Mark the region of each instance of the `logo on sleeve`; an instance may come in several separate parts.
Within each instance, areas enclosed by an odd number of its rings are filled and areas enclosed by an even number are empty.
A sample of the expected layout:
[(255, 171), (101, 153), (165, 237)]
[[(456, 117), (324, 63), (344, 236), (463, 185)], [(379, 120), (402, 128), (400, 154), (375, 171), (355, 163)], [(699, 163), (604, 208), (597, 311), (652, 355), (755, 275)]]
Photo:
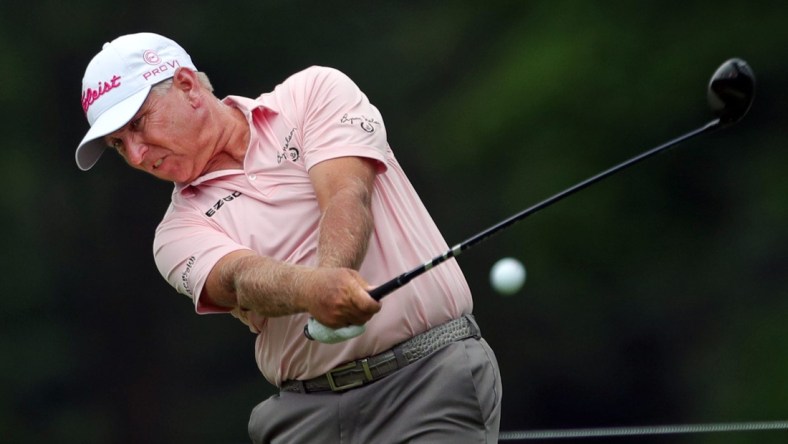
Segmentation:
[(373, 133), (381, 124), (380, 122), (373, 118), (368, 117), (364, 115), (354, 116), (350, 116), (346, 113), (340, 118), (340, 123), (352, 125), (352, 126), (359, 125), (361, 129), (368, 133)]
[(180, 292), (189, 296), (193, 296), (193, 292), (191, 286), (189, 282), (189, 278), (196, 260), (195, 256), (191, 256), (187, 261), (185, 270), (181, 273), (181, 285), (182, 291)]

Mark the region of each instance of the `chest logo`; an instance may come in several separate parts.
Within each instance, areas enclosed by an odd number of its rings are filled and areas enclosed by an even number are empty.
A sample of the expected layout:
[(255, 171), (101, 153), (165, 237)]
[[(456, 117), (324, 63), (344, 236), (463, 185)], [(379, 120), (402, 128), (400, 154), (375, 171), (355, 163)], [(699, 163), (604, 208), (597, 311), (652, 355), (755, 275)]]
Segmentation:
[(299, 148), (293, 145), (293, 137), (295, 132), (298, 128), (292, 128), (290, 132), (286, 138), (283, 146), (279, 153), (277, 153), (277, 164), (281, 164), (284, 160), (288, 160), (294, 162), (298, 161), (300, 157), (300, 153)]
[(209, 210), (205, 212), (206, 217), (211, 217), (225, 205), (225, 204), (234, 200), (238, 197), (242, 195), (242, 193), (238, 191), (234, 191), (234, 192), (227, 196), (223, 198), (218, 200)]

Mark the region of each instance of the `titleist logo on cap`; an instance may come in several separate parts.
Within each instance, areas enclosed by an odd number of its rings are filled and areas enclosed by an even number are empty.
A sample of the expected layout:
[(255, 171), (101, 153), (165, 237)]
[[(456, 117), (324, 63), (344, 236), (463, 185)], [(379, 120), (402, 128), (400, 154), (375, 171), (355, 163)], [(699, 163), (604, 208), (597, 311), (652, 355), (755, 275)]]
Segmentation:
[(90, 106), (98, 100), (101, 96), (115, 88), (119, 87), (121, 85), (120, 81), (121, 77), (115, 74), (109, 81), (99, 82), (97, 89), (87, 88), (82, 95), (82, 106), (85, 113), (87, 113)]

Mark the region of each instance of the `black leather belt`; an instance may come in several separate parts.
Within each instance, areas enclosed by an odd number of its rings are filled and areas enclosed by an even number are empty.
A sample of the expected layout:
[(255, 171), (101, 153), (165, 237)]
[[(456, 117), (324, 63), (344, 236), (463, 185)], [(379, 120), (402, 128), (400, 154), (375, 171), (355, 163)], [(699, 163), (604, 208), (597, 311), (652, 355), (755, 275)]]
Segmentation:
[(342, 391), (361, 386), (380, 379), (407, 365), (431, 354), (437, 350), (453, 342), (472, 337), (480, 337), (479, 329), (472, 315), (465, 315), (459, 318), (435, 327), (404, 342), (383, 353), (351, 362), (333, 369), (321, 376), (307, 380), (293, 380), (283, 382), (280, 388), (280, 392), (288, 392), (307, 393), (325, 391)]

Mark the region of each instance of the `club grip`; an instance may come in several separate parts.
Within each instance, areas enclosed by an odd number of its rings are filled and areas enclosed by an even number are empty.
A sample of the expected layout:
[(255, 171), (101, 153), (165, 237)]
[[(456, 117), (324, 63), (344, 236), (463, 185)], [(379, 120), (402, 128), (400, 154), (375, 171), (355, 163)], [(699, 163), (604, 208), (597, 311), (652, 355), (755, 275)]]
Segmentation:
[(304, 334), (308, 339), (327, 344), (334, 344), (348, 340), (358, 336), (364, 333), (367, 328), (363, 325), (353, 325), (336, 329), (329, 328), (313, 318), (310, 318), (304, 329)]
[(384, 297), (403, 286), (399, 279), (393, 279), (388, 281), (373, 289), (368, 292), (371, 297), (377, 301), (379, 301)]

